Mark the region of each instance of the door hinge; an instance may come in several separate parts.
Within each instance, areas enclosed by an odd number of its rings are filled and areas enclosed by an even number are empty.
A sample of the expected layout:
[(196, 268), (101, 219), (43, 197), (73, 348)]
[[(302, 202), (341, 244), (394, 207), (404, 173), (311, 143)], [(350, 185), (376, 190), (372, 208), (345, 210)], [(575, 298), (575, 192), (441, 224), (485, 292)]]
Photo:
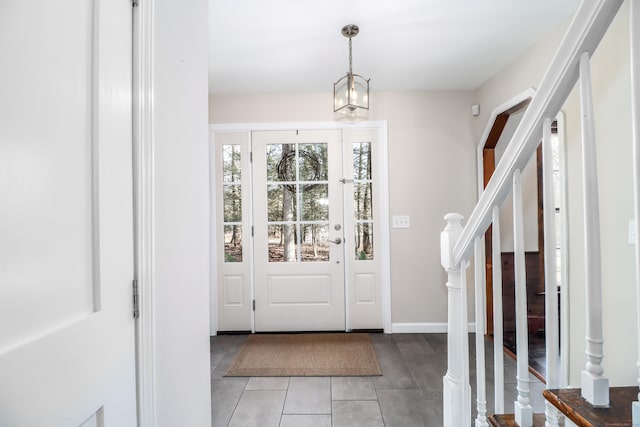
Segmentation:
[(139, 315), (139, 300), (138, 283), (137, 279), (132, 280), (133, 294), (133, 315), (134, 319), (138, 319)]
[(253, 161), (253, 153), (251, 150), (249, 154), (250, 160), (249, 158), (251, 164)]
[(254, 312), (256, 307), (255, 299), (252, 301), (252, 306)]
[(251, 226), (251, 237), (254, 237), (254, 226)]
[(132, 6), (135, 7), (139, 6), (139, 0), (132, 0)]

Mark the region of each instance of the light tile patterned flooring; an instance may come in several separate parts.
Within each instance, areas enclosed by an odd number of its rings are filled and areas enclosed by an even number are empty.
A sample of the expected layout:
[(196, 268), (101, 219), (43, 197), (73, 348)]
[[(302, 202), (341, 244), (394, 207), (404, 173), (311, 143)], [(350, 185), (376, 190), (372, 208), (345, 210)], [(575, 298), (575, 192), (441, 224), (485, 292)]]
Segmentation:
[[(223, 377), (247, 335), (224, 335), (211, 337), (211, 378), (213, 426), (303, 427), (308, 426), (359, 427), (391, 426), (404, 427), (419, 426), (442, 427), (442, 378), (446, 371), (446, 334), (370, 334), (383, 375), (375, 377)], [(505, 356), (505, 407), (510, 408), (516, 396), (515, 363)], [(544, 412), (544, 403), (541, 396), (543, 385), (530, 374), (531, 399), (535, 412)], [(493, 374), (487, 370), (488, 408), (492, 408)], [(489, 344), (487, 351), (487, 367), (492, 366), (492, 352)], [(472, 353), (470, 372), (475, 385), (475, 364)], [(471, 335), (470, 346), (473, 354), (474, 339)], [(475, 392), (471, 404), (475, 407)]]

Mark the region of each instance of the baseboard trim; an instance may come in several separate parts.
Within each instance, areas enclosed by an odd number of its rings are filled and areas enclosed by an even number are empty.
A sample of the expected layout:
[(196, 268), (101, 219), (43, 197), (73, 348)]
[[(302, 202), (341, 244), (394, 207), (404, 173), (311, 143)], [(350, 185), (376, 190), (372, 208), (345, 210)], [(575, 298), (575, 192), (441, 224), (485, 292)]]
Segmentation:
[[(392, 333), (447, 333), (447, 323), (428, 323), (392, 323)], [(474, 323), (469, 323), (468, 327), (470, 332), (474, 333), (476, 329), (475, 321)]]

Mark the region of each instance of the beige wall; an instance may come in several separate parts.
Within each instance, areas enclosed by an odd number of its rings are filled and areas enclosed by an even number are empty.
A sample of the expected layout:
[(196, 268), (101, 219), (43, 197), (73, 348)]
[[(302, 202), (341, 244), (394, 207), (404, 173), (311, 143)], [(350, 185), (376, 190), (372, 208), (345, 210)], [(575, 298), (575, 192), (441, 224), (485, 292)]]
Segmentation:
[(530, 88), (536, 88), (541, 80), (565, 32), (569, 22), (566, 22), (555, 29), (533, 46), (517, 59), (497, 73), (476, 90), (474, 97), (476, 103), (480, 104), (480, 114), (474, 121), (474, 136), (479, 140), (492, 110), (503, 103)]
[[(447, 212), (459, 212), (468, 217), (475, 201), (475, 144), (472, 132), (470, 109), (473, 92), (372, 92), (369, 120), (388, 120), (390, 215), (411, 215), (411, 229), (390, 229), (392, 313), (392, 323), (445, 323), (447, 319), (445, 275), (440, 264), (439, 235), (445, 224), (443, 218)], [(269, 95), (234, 95), (214, 96), (210, 98), (210, 124), (271, 122), (320, 122), (333, 120), (332, 97), (330, 92), (314, 94)]]
[[(532, 47), (524, 54), (496, 74), (476, 90), (475, 99), (480, 106), (481, 113), (474, 121), (474, 135), (476, 139), (476, 144), (479, 144), (491, 112), (497, 107), (529, 89), (537, 87), (566, 29), (568, 22), (558, 27)], [(522, 172), (521, 180), (523, 187), (523, 210), (525, 214), (525, 251), (538, 251), (537, 163), (533, 157)], [(513, 252), (513, 222), (512, 213), (513, 209), (512, 198), (508, 197), (501, 208), (500, 222), (502, 242), (501, 247), (503, 252)]]
[[(628, 2), (626, 2), (593, 58), (592, 65), (597, 141), (601, 223), (603, 299), (604, 307), (605, 372), (613, 385), (634, 384), (636, 375), (635, 362), (637, 358), (635, 322), (635, 269), (633, 261), (633, 247), (627, 243), (627, 224), (632, 215), (631, 144), (628, 23), (629, 19)], [(569, 311), (570, 384), (579, 387), (579, 375), (585, 364), (584, 348), (585, 324), (582, 198), (580, 115), (577, 89), (575, 89), (561, 110), (565, 113), (568, 186), (569, 241)], [(476, 91), (474, 100), (481, 105), (481, 115), (475, 123), (474, 136), (480, 137), (487, 118), (492, 108), (528, 88), (537, 86), (566, 29), (567, 22), (493, 77)]]

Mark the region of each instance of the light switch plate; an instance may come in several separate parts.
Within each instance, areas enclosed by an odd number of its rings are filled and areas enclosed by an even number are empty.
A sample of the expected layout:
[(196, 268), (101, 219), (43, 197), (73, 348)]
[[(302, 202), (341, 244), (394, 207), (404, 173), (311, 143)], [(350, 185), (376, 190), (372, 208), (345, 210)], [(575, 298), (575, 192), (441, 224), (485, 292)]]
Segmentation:
[(410, 228), (410, 216), (406, 215), (394, 215), (392, 219), (392, 228)]

